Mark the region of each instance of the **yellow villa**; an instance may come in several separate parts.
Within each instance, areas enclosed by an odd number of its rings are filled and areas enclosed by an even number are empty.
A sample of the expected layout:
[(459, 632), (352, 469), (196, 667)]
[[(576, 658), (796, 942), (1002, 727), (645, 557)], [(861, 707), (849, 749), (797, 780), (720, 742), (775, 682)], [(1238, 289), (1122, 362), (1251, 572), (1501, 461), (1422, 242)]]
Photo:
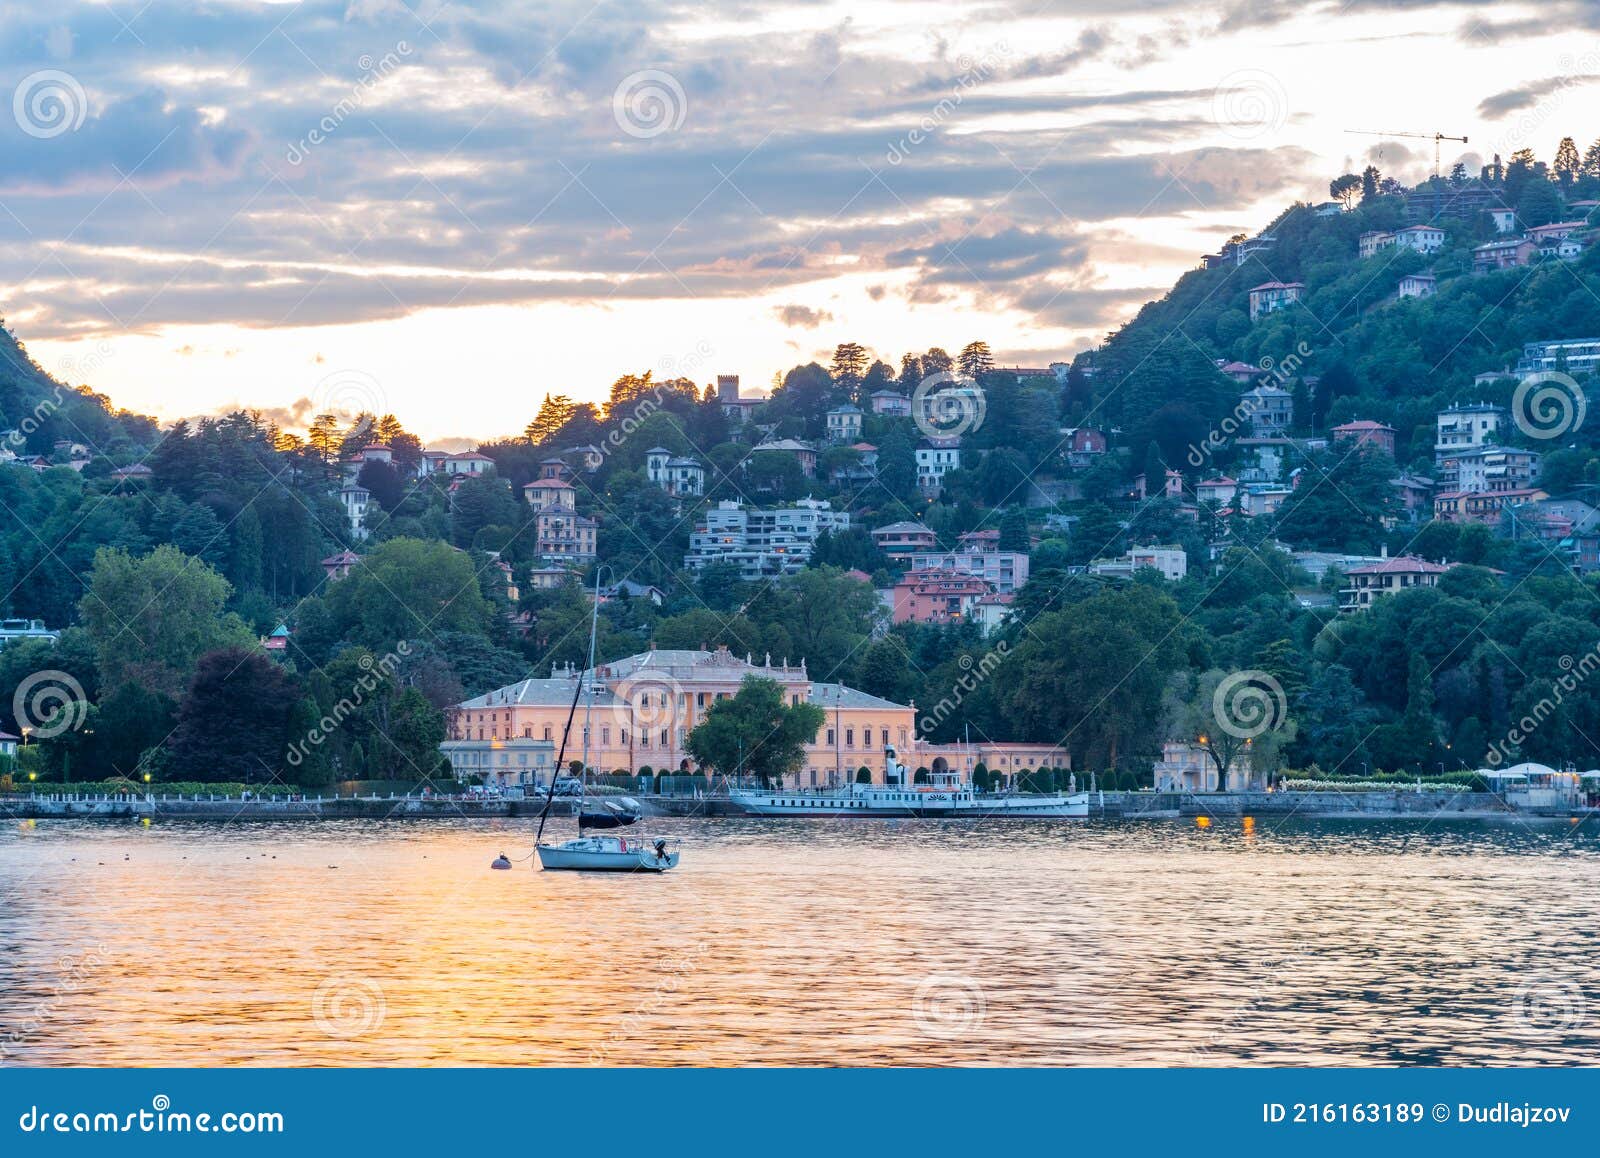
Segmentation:
[[(721, 646), (715, 650), (652, 650), (594, 668), (588, 766), (596, 772), (635, 771), (649, 765), (655, 771), (693, 771), (694, 765), (685, 748), (687, 736), (715, 700), (733, 696), (748, 675), (779, 682), (791, 703), (811, 702), (823, 708), (828, 718), (807, 750), (807, 766), (799, 775), (803, 786), (824, 786), (854, 780), (859, 767), (869, 767), (875, 782), (883, 782), (886, 748), (893, 746), (907, 765), (914, 744), (915, 710), (835, 683), (811, 681), (804, 665), (737, 657)], [(446, 750), (459, 772), (485, 774), (493, 754), (513, 747), (548, 752), (544, 744), (558, 745), (581, 673), (570, 666), (548, 678), (528, 679), (462, 702), (452, 711)], [(585, 708), (581, 697), (566, 760), (582, 758)], [(546, 765), (536, 759), (529, 771)]]
[[(961, 768), (981, 759), (997, 771), (1039, 766), (1048, 752), (1059, 767), (1068, 763), (1065, 753), (1044, 745), (981, 744), (956, 756), (956, 746), (931, 746), (918, 742), (916, 710), (840, 684), (811, 680), (805, 665), (737, 657), (723, 646), (713, 650), (652, 650), (594, 668), (587, 765), (596, 772), (636, 771), (647, 766), (656, 771), (694, 771), (694, 765), (685, 748), (687, 736), (717, 699), (734, 696), (745, 677), (754, 676), (779, 682), (791, 703), (811, 702), (824, 710), (825, 720), (810, 746), (794, 787), (828, 787), (856, 780), (859, 768), (868, 768), (874, 783), (884, 783), (888, 747), (906, 767)], [(443, 746), (459, 774), (484, 776), (504, 782), (525, 783), (547, 778), (581, 674), (571, 665), (547, 678), (528, 679), (462, 702), (451, 712), (450, 737)], [(581, 696), (565, 760), (582, 758), (585, 704)]]

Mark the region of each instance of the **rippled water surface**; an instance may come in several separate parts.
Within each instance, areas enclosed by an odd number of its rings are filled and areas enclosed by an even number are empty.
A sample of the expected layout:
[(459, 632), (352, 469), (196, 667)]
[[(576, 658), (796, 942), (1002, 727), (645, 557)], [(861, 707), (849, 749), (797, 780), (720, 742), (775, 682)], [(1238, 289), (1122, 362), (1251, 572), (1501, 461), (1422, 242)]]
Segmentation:
[(525, 822), (264, 824), (12, 822), (0, 835), (0, 1039), (6, 1062), (37, 1065), (848, 1064), (1336, 1065), (1600, 1064), (1600, 841), (1591, 825), (1350, 821), (1082, 824), (681, 820), (650, 823), (685, 840), (681, 869), (660, 878), (488, 871), (495, 853), (526, 854), (533, 832)]

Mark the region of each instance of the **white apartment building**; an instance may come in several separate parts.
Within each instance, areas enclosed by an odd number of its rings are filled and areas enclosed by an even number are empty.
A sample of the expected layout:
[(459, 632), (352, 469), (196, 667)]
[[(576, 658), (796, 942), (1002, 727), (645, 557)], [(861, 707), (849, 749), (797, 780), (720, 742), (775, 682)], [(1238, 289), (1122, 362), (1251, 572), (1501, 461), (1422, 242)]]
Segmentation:
[(826, 532), (847, 530), (851, 523), (849, 513), (833, 511), (826, 501), (803, 499), (791, 506), (771, 509), (748, 509), (739, 501), (725, 500), (705, 512), (704, 523), (693, 530), (684, 566), (695, 572), (712, 562), (736, 563), (744, 581), (756, 581), (797, 573), (807, 564), (818, 536)]
[(1187, 557), (1183, 548), (1176, 546), (1155, 546), (1151, 547), (1136, 547), (1119, 557), (1092, 561), (1087, 568), (1090, 574), (1104, 577), (1130, 579), (1141, 569), (1152, 568), (1160, 572), (1167, 580), (1175, 582), (1184, 578), (1187, 572)]
[(1496, 442), (1504, 424), (1506, 412), (1503, 408), (1484, 403), (1454, 405), (1436, 414), (1435, 481), (1442, 491), (1459, 489), (1459, 457), (1464, 453), (1477, 450)]
[(999, 594), (1012, 594), (1026, 583), (1029, 572), (1029, 558), (1025, 553), (1001, 551), (918, 551), (910, 556), (909, 571), (954, 571), (976, 576), (991, 584)]
[(960, 438), (955, 436), (922, 439), (915, 451), (918, 487), (926, 491), (935, 492), (941, 489), (943, 476), (950, 471), (961, 467)]

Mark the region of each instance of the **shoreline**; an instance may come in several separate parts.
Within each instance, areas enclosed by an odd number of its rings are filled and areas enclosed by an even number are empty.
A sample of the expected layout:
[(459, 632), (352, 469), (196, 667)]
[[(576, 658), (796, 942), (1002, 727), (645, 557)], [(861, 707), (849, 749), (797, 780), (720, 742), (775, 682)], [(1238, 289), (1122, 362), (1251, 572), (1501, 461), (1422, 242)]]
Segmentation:
[[(543, 811), (544, 801), (472, 797), (402, 796), (243, 799), (236, 797), (207, 799), (149, 796), (37, 795), (0, 799), (0, 817), (17, 820), (90, 819), (246, 820), (267, 821), (534, 819)], [(1574, 819), (1600, 815), (1600, 810), (1578, 806), (1557, 806), (1535, 809), (1513, 807), (1497, 794), (1399, 791), (1176, 793), (1105, 792), (1093, 795), (1089, 820), (1224, 820), (1297, 816), (1309, 819), (1480, 819), (1513, 818)], [(646, 817), (750, 818), (726, 796), (660, 797), (639, 796)], [(549, 811), (552, 817), (571, 817), (576, 811), (576, 798), (558, 798)], [(848, 818), (868, 824), (876, 817)]]

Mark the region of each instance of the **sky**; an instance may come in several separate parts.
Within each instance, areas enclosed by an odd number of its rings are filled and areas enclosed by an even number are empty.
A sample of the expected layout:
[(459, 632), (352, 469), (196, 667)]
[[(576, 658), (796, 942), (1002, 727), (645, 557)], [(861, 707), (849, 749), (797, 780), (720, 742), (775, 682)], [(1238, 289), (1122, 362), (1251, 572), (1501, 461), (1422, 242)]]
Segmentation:
[(765, 392), (774, 375), (854, 340), (895, 365), (903, 353), (986, 340), (1004, 365), (1043, 365), (1093, 345), (1233, 233), (1258, 231), (1293, 200), (1325, 200), (1329, 178), (1371, 162), (1405, 181), (1432, 171), (1433, 142), (1347, 131), (1446, 132), (1444, 166), (1530, 147), (1546, 161), (1566, 134), (1583, 148), (1600, 133), (1600, 0), (1526, 4), (1423, 0), (971, 3), (926, 0), (511, 3), (398, 0), (0, 3), (0, 207), (0, 316), (48, 371), (164, 421), (248, 406), (294, 429), (322, 410), (391, 412), (435, 446), (520, 433), (547, 391), (598, 402), (623, 372), (708, 381), (738, 373), (746, 392)]

